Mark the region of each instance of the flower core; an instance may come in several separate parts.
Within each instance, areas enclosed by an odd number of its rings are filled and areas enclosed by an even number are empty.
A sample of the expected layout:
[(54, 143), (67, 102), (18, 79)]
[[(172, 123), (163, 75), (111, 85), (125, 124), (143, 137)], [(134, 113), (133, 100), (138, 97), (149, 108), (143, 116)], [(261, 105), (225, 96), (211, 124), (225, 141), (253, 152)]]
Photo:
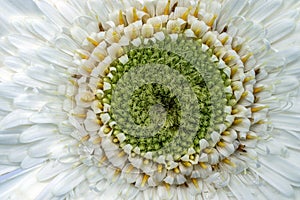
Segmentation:
[[(138, 147), (142, 155), (150, 151), (156, 159), (159, 155), (171, 154), (177, 161), (188, 152), (188, 148), (194, 148), (200, 154), (199, 141), (204, 138), (209, 139), (212, 131), (220, 125), (224, 123), (226, 115), (224, 111), (226, 105), (228, 105), (233, 95), (225, 94), (225, 88), (230, 85), (230, 79), (222, 70), (218, 69), (218, 60), (213, 58), (212, 50), (208, 49), (203, 50), (202, 40), (187, 39), (184, 35), (180, 34), (178, 38), (174, 40), (167, 35), (165, 39), (155, 43), (151, 41), (137, 47), (131, 46), (125, 48), (125, 54), (121, 60), (117, 59), (107, 68), (106, 75), (103, 80), (99, 85), (103, 86), (103, 84), (110, 85), (104, 92), (96, 95), (101, 105), (105, 103), (111, 106), (109, 113), (112, 121), (121, 122), (122, 126), (117, 123), (108, 129), (112, 131), (114, 136), (113, 141), (118, 142), (121, 148), (129, 144), (134, 148)], [(181, 105), (176, 96), (176, 94), (182, 93), (183, 88), (173, 80), (178, 78), (173, 76), (166, 71), (163, 72), (164, 76), (160, 78), (169, 80), (176, 87), (172, 90), (161, 84), (155, 83), (153, 79), (151, 83), (142, 85), (132, 93), (130, 97), (125, 95), (130, 92), (129, 87), (143, 81), (146, 76), (157, 75), (157, 71), (153, 70), (155, 67), (150, 68), (147, 72), (138, 75), (131, 72), (133, 76), (129, 76), (123, 82), (122, 89), (116, 95), (114, 90), (118, 87), (118, 81), (127, 73), (132, 69), (136, 67), (143, 67), (148, 64), (157, 65), (164, 65), (179, 72), (187, 81), (191, 88), (186, 88), (191, 90), (196, 95), (199, 112), (198, 121), (192, 119), (197, 119), (196, 115), (190, 115), (189, 122), (182, 121), (182, 116), (181, 106), (189, 106), (186, 110), (196, 110), (189, 100), (190, 96), (184, 96), (186, 105)], [(132, 126), (149, 126), (154, 123), (154, 126), (150, 132), (140, 127), (136, 129)], [(126, 138), (121, 143), (117, 138), (120, 133), (124, 134)], [(130, 116), (134, 121), (134, 123), (129, 123)], [(113, 105), (111, 102), (115, 95), (115, 100)], [(127, 107), (129, 106), (129, 113), (126, 113)], [(163, 66), (157, 70), (163, 71)], [(141, 38), (142, 43), (146, 40)], [(184, 122), (188, 124), (183, 127)]]

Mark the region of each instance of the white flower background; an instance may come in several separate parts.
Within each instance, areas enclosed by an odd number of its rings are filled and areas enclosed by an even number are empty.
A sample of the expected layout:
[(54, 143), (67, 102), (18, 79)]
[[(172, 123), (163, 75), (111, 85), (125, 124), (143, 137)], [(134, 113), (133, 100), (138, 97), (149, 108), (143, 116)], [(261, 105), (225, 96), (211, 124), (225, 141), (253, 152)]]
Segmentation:
[[(300, 57), (300, 3), (296, 0), (170, 0), (124, 0), (2, 0), (0, 7), (0, 199), (109, 199), (175, 199), (179, 200), (208, 199), (300, 199), (300, 194)], [(109, 116), (104, 114), (110, 108), (108, 104), (98, 105), (99, 101), (94, 97), (103, 90), (99, 85), (105, 74), (105, 69), (113, 60), (120, 58), (120, 49), (131, 43), (137, 46), (141, 43), (139, 37), (155, 41), (164, 40), (163, 29), (175, 39), (180, 31), (188, 37), (202, 39), (202, 49), (213, 49), (215, 60), (220, 68), (229, 74), (232, 84), (228, 89), (237, 101), (231, 106), (227, 106), (228, 114), (226, 121), (231, 127), (220, 126), (218, 131), (213, 133), (210, 139), (200, 139), (199, 144), (199, 155), (191, 148), (179, 163), (167, 158), (157, 161), (151, 161), (152, 157), (133, 156), (132, 149), (115, 146), (114, 141), (121, 142), (124, 134), (113, 138)], [(127, 59), (121, 56), (121, 62)]]

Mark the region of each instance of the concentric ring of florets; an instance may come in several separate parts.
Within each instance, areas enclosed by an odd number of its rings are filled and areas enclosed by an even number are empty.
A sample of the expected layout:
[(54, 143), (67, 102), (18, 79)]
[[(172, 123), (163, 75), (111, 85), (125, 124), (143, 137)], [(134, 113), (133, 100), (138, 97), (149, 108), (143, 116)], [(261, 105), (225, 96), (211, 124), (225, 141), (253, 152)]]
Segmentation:
[[(98, 166), (105, 165), (114, 167), (114, 174), (118, 177), (121, 173), (129, 183), (134, 183), (137, 187), (142, 188), (149, 186), (158, 186), (164, 183), (168, 185), (180, 185), (186, 183), (197, 188), (198, 183), (207, 178), (214, 173), (218, 173), (222, 177), (216, 185), (224, 185), (229, 176), (223, 173), (223, 168), (229, 169), (229, 173), (237, 173), (246, 169), (245, 164), (235, 158), (235, 154), (243, 155), (245, 145), (254, 147), (258, 136), (255, 131), (257, 127), (264, 126), (267, 110), (264, 105), (256, 105), (255, 101), (259, 98), (259, 93), (265, 89), (256, 84), (256, 79), (263, 75), (257, 70), (253, 69), (254, 62), (251, 54), (243, 39), (229, 36), (226, 32), (226, 27), (220, 32), (213, 31), (213, 25), (217, 15), (207, 12), (198, 4), (193, 8), (171, 6), (169, 1), (162, 11), (155, 16), (146, 5), (140, 9), (134, 8), (124, 11), (120, 10), (116, 16), (112, 16), (112, 20), (116, 26), (110, 26), (109, 23), (100, 25), (101, 32), (87, 37), (86, 44), (91, 51), (77, 50), (77, 62), (80, 67), (79, 72), (74, 75), (71, 81), (74, 85), (77, 92), (75, 99), (76, 106), (73, 110), (74, 119), (73, 124), (81, 130), (82, 148), (92, 148), (94, 161)], [(215, 127), (209, 133), (193, 142), (192, 146), (179, 156), (159, 154), (154, 158), (150, 151), (145, 150), (139, 147), (133, 148), (134, 142), (126, 141), (127, 136), (118, 129), (111, 113), (112, 83), (118, 81), (119, 71), (118, 66), (124, 67), (128, 61), (132, 62), (131, 58), (142, 52), (137, 50), (139, 46), (150, 44), (157, 44), (169, 39), (175, 42), (183, 35), (187, 38), (199, 43), (203, 52), (211, 56), (210, 60), (215, 63), (219, 71), (225, 95), (223, 104), (226, 115), (222, 124)], [(125, 51), (131, 46), (136, 48), (130, 51)], [(222, 74), (227, 75), (222, 80)]]

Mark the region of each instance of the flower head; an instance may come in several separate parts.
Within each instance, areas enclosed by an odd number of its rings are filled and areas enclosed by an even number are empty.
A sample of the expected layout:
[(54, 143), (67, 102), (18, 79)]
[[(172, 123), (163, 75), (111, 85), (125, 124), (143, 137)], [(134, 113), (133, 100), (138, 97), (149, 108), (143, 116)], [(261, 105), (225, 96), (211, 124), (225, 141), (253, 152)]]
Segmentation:
[(16, 12), (3, 18), (6, 34), (1, 38), (0, 99), (0, 198), (5, 199), (162, 199), (252, 199), (299, 198), (299, 129), (297, 125), (299, 114), (299, 75), (298, 70), (300, 47), (297, 31), (299, 27), (299, 3), (291, 1), (188, 0), (148, 0), (114, 1), (98, 0), (78, 1), (33, 0), (30, 4), (36, 13), (26, 17), (18, 3), (4, 2), (4, 6)]

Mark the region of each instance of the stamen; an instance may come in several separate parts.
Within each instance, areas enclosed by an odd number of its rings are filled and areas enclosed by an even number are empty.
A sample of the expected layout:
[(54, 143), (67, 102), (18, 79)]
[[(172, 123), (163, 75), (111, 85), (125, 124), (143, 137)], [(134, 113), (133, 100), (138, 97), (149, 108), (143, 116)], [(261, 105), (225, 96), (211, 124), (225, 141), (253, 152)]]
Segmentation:
[(164, 10), (164, 15), (169, 15), (170, 5), (170, 0), (168, 0), (168, 2)]
[(241, 98), (244, 98), (248, 96), (249, 92), (247, 91), (243, 92), (243, 94), (241, 96)]
[(213, 152), (214, 151), (210, 148), (208, 148), (203, 151), (208, 154), (209, 154)]
[(191, 167), (193, 165), (190, 163), (191, 162), (185, 161), (181, 163), (186, 167)]
[(77, 54), (83, 59), (88, 59), (89, 57), (89, 56), (79, 51), (76, 51)]
[(225, 131), (222, 133), (223, 134), (221, 135), (228, 136), (231, 134), (230, 131)]
[(92, 71), (92, 69), (84, 65), (80, 67), (82, 68), (82, 69), (89, 73), (93, 72)]
[(79, 86), (77, 81), (73, 79), (69, 79), (70, 83), (74, 86), (78, 87)]
[(89, 140), (90, 139), (90, 135), (87, 135), (81, 138), (81, 142), (84, 142)]
[(183, 20), (187, 21), (188, 17), (188, 15), (189, 15), (192, 8), (192, 6), (190, 6), (184, 13), (181, 17)]
[(204, 162), (200, 162), (199, 164), (201, 168), (206, 169), (208, 168), (206, 164)]
[(119, 158), (123, 157), (126, 153), (123, 151), (121, 151), (118, 155)]
[(160, 163), (157, 168), (158, 172), (161, 173), (163, 169), (163, 167)]
[(227, 36), (222, 39), (223, 40), (220, 40), (223, 45), (229, 40), (229, 36), (227, 34)]
[(99, 52), (97, 52), (93, 54), (98, 58), (99, 58), (100, 61), (103, 61), (106, 57), (107, 56)]
[(200, 27), (198, 27), (194, 32), (194, 34), (198, 36), (201, 32), (202, 31)]
[(246, 77), (243, 82), (244, 83), (246, 83), (250, 81), (255, 79), (255, 77), (251, 76), (247, 77)]
[(100, 102), (99, 101), (97, 107), (101, 110), (105, 109), (104, 108), (103, 104)]
[(222, 161), (225, 163), (233, 167), (236, 167), (236, 165), (227, 158), (226, 158)]
[(233, 123), (235, 125), (237, 125), (243, 122), (243, 118), (237, 118), (239, 119), (235, 119)]
[(98, 46), (99, 44), (99, 42), (98, 42), (92, 38), (91, 37), (87, 37), (88, 42), (89, 42), (95, 46)]
[(232, 87), (232, 90), (236, 91), (240, 89), (239, 85), (236, 85)]
[(103, 156), (99, 162), (98, 164), (99, 168), (108, 158), (105, 156)]
[(127, 175), (128, 174), (134, 169), (134, 166), (130, 164), (127, 170), (126, 171)]
[(263, 91), (264, 89), (264, 87), (262, 86), (260, 87), (254, 88), (254, 89), (253, 93), (256, 94)]
[(112, 34), (112, 38), (115, 43), (118, 43), (120, 39), (120, 38), (119, 34), (115, 31), (113, 31)]
[(232, 49), (238, 53), (241, 49), (243, 46), (244, 45), (240, 44), (236, 46)]
[(240, 60), (244, 63), (246, 63), (253, 54), (251, 51), (250, 53), (249, 53)]
[(81, 101), (86, 102), (91, 102), (95, 100), (95, 96), (93, 94), (89, 93), (85, 93), (85, 95), (80, 98)]
[(195, 156), (194, 155), (190, 155), (189, 158), (190, 160), (194, 160), (195, 158)]
[(113, 141), (113, 143), (118, 143), (119, 142), (118, 138), (114, 138)]
[(118, 168), (117, 168), (114, 173), (114, 175), (112, 181), (113, 182), (115, 182), (120, 174), (122, 170)]
[(234, 76), (238, 70), (240, 68), (237, 66), (235, 66), (231, 68), (231, 76)]
[(249, 134), (247, 134), (246, 139), (250, 140), (257, 139), (259, 137)]
[(254, 112), (258, 112), (268, 107), (266, 106), (261, 106), (259, 107), (255, 107), (251, 108), (251, 111)]
[(256, 124), (266, 124), (267, 122), (263, 120), (259, 120)]
[(148, 175), (144, 175), (143, 179), (142, 180), (141, 186), (144, 187), (146, 183), (149, 178), (149, 176)]
[(224, 60), (225, 63), (227, 64), (236, 58), (234, 57), (236, 56), (231, 55), (229, 56), (227, 56)]
[(199, 189), (199, 185), (197, 179), (193, 178), (192, 179), (191, 178), (192, 182), (197, 189)]
[(233, 115), (234, 115), (240, 112), (239, 111), (238, 109), (233, 109), (231, 113)]
[(207, 46), (211, 47), (213, 43), (213, 38), (211, 37), (209, 37), (205, 43), (207, 44), (205, 45), (209, 45)]
[(97, 88), (103, 90), (104, 86), (104, 84), (99, 82), (98, 84), (97, 82)]
[(226, 144), (225, 143), (220, 141), (220, 142), (217, 143), (218, 146), (222, 147), (226, 147)]
[(217, 15), (214, 15), (210, 21), (209, 21), (207, 25), (211, 27), (212, 27), (217, 17)]
[(93, 144), (100, 144), (102, 142), (102, 138), (100, 137), (96, 138), (93, 142)]
[(196, 8), (193, 15), (195, 16), (193, 17), (198, 17), (198, 15), (200, 8), (200, 2), (202, 1), (199, 0), (197, 4)]
[(144, 165), (148, 165), (149, 164), (149, 160), (147, 159), (146, 159), (143, 161)]
[(146, 6), (145, 5), (142, 9), (142, 11), (149, 14), (149, 12)]
[(120, 10), (119, 13), (119, 23), (120, 25), (124, 25), (125, 23), (125, 22), (122, 10)]
[(167, 191), (169, 192), (170, 190), (170, 184), (169, 184), (165, 182), (164, 181), (164, 185)]
[(104, 128), (103, 132), (106, 134), (108, 134), (111, 130), (111, 128), (109, 127), (105, 127), (107, 128)]
[(138, 21), (138, 17), (136, 8), (134, 6), (133, 11), (133, 22), (134, 22)]
[(88, 116), (86, 114), (72, 113), (73, 116), (80, 118), (86, 118)]
[(180, 172), (179, 168), (177, 166), (175, 169), (174, 167), (174, 172), (177, 174), (181, 173)]

